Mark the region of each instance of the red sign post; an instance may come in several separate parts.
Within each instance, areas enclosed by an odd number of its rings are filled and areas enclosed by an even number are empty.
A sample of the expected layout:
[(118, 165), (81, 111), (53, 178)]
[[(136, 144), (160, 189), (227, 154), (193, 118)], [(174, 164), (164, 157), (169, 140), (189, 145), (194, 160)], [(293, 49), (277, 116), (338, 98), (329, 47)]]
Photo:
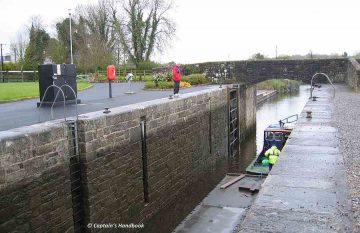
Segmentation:
[(107, 68), (107, 78), (109, 82), (109, 98), (112, 98), (112, 91), (111, 84), (112, 80), (114, 80), (116, 76), (116, 72), (115, 67), (114, 65), (108, 65)]

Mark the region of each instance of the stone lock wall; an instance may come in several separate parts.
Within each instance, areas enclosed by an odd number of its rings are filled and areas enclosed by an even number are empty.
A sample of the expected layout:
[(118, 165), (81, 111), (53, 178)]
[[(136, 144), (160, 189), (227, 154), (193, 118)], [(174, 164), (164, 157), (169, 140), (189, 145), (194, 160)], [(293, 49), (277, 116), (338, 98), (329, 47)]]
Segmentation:
[(360, 84), (360, 65), (356, 59), (351, 58), (349, 59), (348, 70), (348, 74), (346, 80), (345, 80), (347, 84), (357, 91), (359, 90)]
[(73, 232), (72, 202), (71, 200), (70, 181), (70, 174), (68, 170), (68, 160), (69, 150), (67, 126), (58, 122), (56, 123), (48, 123), (25, 127), (9, 131), (0, 132), (0, 232)]
[(249, 85), (242, 84), (238, 85), (238, 95), (239, 117), (239, 137), (240, 141), (244, 140), (246, 137), (248, 135), (255, 131), (256, 131), (256, 86), (254, 85)]

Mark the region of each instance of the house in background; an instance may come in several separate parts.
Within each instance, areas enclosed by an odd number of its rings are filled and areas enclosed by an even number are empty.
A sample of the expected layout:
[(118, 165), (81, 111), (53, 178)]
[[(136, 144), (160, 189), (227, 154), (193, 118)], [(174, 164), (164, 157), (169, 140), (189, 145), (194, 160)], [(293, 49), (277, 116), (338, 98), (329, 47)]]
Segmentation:
[[(3, 57), (3, 62), (11, 62), (12, 60), (11, 59), (11, 55), (7, 54), (8, 55), (3, 55), (3, 56), (2, 59)], [(1, 60), (1, 55), (0, 57), (0, 62)]]

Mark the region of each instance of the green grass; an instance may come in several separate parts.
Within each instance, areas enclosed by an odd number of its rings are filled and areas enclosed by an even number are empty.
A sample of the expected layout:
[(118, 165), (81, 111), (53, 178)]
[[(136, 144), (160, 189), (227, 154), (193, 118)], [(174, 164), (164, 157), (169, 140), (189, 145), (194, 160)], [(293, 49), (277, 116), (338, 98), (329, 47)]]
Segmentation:
[[(209, 79), (206, 78), (205, 75), (201, 74), (191, 74), (193, 75), (183, 76), (181, 80), (181, 81), (190, 83), (190, 85), (194, 85), (205, 84), (210, 83)], [(145, 89), (169, 89), (173, 88), (174, 84), (173, 81), (159, 81), (157, 85), (156, 84), (154, 81), (150, 80), (151, 81), (146, 80), (145, 85)]]
[[(8, 83), (0, 83), (0, 101), (7, 101), (16, 100), (34, 97), (38, 97), (39, 95), (39, 86), (38, 82), (12, 82)], [(78, 90), (82, 90), (87, 88), (91, 86), (91, 84), (85, 81), (79, 81), (78, 80), (77, 85)]]
[[(148, 75), (138, 75), (133, 77), (133, 81), (150, 81), (152, 80), (152, 76)], [(96, 76), (94, 81), (101, 81), (106, 82), (107, 80), (107, 79), (106, 75), (101, 74)], [(125, 83), (125, 77), (123, 76), (116, 76), (115, 80), (120, 81), (124, 81)]]
[(209, 78), (208, 80), (204, 74), (190, 74), (192, 75), (184, 76), (182, 79), (182, 81), (188, 82), (192, 85), (196, 85), (209, 83), (210, 82)]
[(159, 81), (157, 87), (155, 83), (156, 82), (150, 81), (146, 81), (144, 85), (144, 88), (147, 89), (170, 89), (174, 87), (174, 82)]
[(267, 80), (259, 83), (256, 85), (258, 90), (276, 90), (281, 93), (290, 92), (294, 90), (298, 90), (299, 86), (301, 83), (301, 82), (293, 80), (283, 79), (270, 79), (272, 80)]

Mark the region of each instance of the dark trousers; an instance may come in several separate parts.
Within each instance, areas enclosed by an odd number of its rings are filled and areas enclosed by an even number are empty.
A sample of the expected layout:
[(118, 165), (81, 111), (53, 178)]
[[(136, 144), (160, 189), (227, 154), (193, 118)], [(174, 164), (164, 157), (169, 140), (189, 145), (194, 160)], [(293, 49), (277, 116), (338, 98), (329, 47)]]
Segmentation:
[(180, 81), (174, 81), (174, 94), (178, 94), (179, 92), (180, 85)]
[(270, 172), (273, 166), (273, 164), (269, 164), (269, 170)]

